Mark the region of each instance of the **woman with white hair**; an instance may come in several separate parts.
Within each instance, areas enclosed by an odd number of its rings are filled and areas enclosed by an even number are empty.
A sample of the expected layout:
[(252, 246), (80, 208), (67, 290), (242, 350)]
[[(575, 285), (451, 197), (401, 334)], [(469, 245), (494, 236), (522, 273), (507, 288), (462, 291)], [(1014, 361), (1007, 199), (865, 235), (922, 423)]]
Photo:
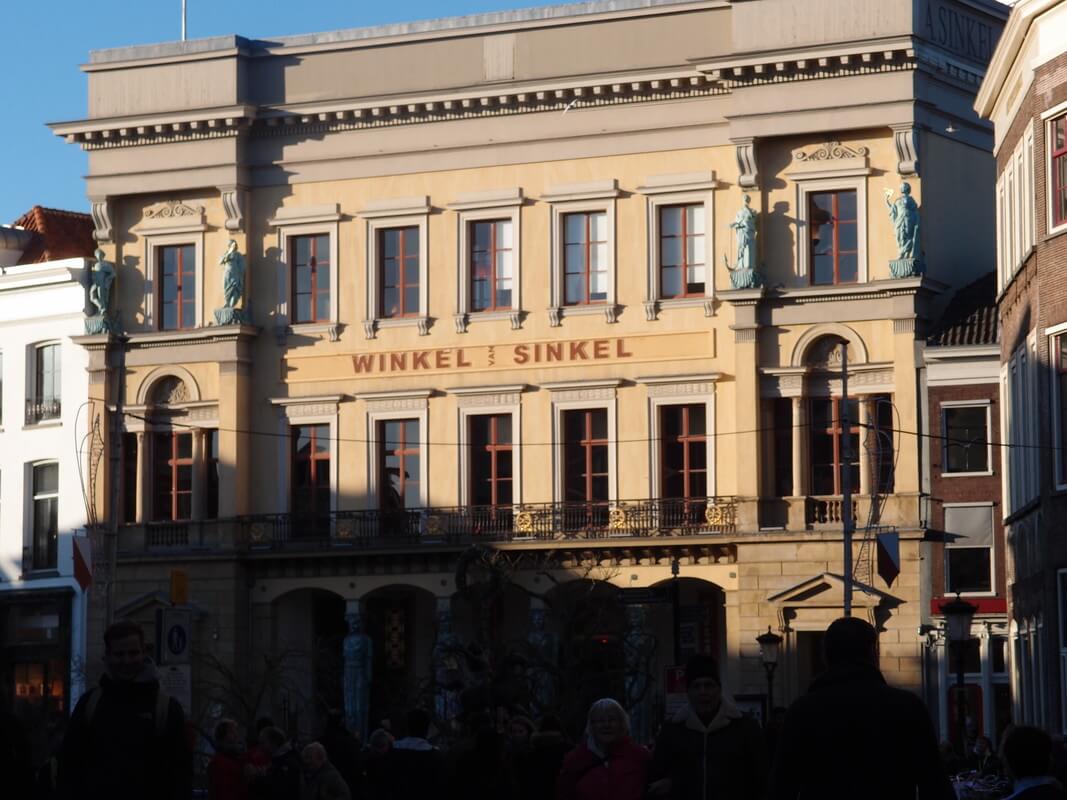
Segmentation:
[(613, 699), (605, 698), (594, 702), (589, 711), (585, 735), (582, 742), (569, 753), (563, 763), (557, 783), (556, 800), (641, 800), (645, 792), (651, 755), (647, 750), (631, 741), (629, 717), (624, 708)]

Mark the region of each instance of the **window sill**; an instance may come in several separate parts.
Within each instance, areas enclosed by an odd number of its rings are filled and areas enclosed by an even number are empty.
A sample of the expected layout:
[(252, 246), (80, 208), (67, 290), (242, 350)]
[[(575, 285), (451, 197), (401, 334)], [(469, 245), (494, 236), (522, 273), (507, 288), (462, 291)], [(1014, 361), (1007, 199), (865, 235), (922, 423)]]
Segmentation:
[(62, 421), (59, 417), (55, 419), (42, 420), (37, 422), (28, 422), (23, 426), (22, 430), (32, 430), (54, 428), (62, 427)]
[(457, 333), (465, 333), (469, 325), (474, 322), (487, 322), (509, 320), (512, 331), (522, 329), (522, 323), (527, 313), (518, 308), (511, 310), (477, 311), (458, 313), (454, 315), (455, 328)]
[(31, 569), (23, 572), (20, 576), (22, 580), (28, 581), (59, 578), (60, 574), (58, 568), (45, 568), (43, 569)]
[(340, 333), (344, 326), (339, 323), (331, 322), (329, 323), (300, 323), (276, 328), (277, 338), (280, 344), (293, 344), (289, 340), (295, 337), (308, 336), (320, 336), (324, 334), (332, 343), (339, 340)]
[(428, 336), (433, 320), (427, 316), (412, 316), (410, 317), (388, 318), (379, 318), (369, 319), (362, 322), (365, 338), (370, 339), (376, 338), (377, 330), (389, 328), (417, 327), (419, 336)]
[(956, 478), (979, 477), (993, 477), (995, 473), (991, 470), (987, 471), (973, 472), (949, 472), (941, 471), (940, 476), (942, 478)]
[(678, 309), (702, 307), (706, 318), (714, 316), (714, 299), (709, 296), (696, 296), (692, 297), (646, 300), (643, 304), (647, 321), (656, 321), (659, 313), (671, 309)]
[(548, 309), (549, 322), (551, 327), (559, 327), (564, 318), (571, 316), (603, 315), (606, 323), (611, 324), (616, 323), (618, 315), (622, 307), (614, 302), (599, 303), (563, 306), (553, 306)]
[[(1052, 228), (1047, 232), (1042, 241), (1047, 242), (1062, 235), (1067, 234), (1067, 223), (1063, 223)], [(1032, 252), (1033, 248), (1029, 251)]]

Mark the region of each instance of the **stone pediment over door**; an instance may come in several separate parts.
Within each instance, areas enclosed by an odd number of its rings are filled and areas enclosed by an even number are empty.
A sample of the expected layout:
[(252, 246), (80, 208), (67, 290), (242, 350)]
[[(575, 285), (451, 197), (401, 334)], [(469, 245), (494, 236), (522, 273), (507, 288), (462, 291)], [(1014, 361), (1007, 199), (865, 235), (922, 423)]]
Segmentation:
[[(803, 580), (794, 585), (767, 598), (767, 602), (777, 607), (782, 628), (788, 630), (791, 621), (801, 616), (812, 622), (823, 621), (827, 624), (842, 615), (844, 602), (844, 579), (841, 575), (825, 572)], [(862, 608), (864, 617), (877, 627), (887, 618), (890, 610), (903, 602), (898, 598), (854, 579), (853, 583), (852, 606), (858, 613)]]

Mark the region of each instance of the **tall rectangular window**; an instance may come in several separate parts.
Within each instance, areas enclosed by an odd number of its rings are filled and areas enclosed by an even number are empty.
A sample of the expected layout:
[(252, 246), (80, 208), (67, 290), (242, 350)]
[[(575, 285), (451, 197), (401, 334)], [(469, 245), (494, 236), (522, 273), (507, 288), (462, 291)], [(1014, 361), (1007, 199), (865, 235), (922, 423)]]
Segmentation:
[(33, 515), (32, 570), (53, 569), (57, 567), (58, 536), (58, 464), (53, 462), (34, 465), (32, 472), (33, 502)]
[(182, 330), (196, 328), (196, 263), (195, 246), (191, 244), (160, 246), (158, 262), (161, 266), (160, 323), (160, 330)]
[(704, 296), (706, 276), (705, 253), (705, 212), (703, 204), (693, 204), (659, 207), (659, 239), (660, 294), (665, 299), (695, 296)]
[(330, 236), (326, 234), (296, 235), (289, 239), (293, 312), (292, 323), (328, 322), (330, 318), (331, 273), (330, 256)]
[(1050, 125), (1051, 165), (1052, 182), (1050, 197), (1052, 212), (1053, 225), (1057, 226), (1067, 223), (1067, 114), (1052, 120)]
[(707, 496), (707, 464), (706, 407), (703, 403), (665, 406), (660, 407), (662, 496), (667, 499), (705, 500)]
[(791, 398), (775, 398), (770, 401), (772, 405), (771, 409), (773, 437), (772, 443), (774, 471), (773, 470), (774, 492), (776, 497), (792, 497), (797, 490), (793, 488), (793, 411)]
[(420, 231), (418, 226), (380, 229), (378, 233), (379, 275), (379, 284), (381, 288), (380, 305), (381, 318), (419, 316), (420, 245), (419, 240)]
[(513, 501), (513, 457), (512, 414), (481, 414), (469, 417), (470, 467), (470, 504), (477, 506), (510, 505)]
[(292, 450), (291, 455), (291, 508), (294, 515), (311, 516), (327, 515), (330, 510), (331, 492), (330, 471), (330, 426), (326, 424), (292, 426), (291, 431)]
[(826, 398), (810, 399), (810, 448), (812, 493), (816, 495), (838, 495), (842, 493), (842, 481), (845, 469), (849, 470), (852, 490), (858, 492), (860, 475), (859, 464), (860, 436), (859, 417), (859, 404), (857, 398), (849, 398), (847, 406), (849, 429), (849, 457), (846, 461), (841, 445), (841, 438), (844, 408), (840, 398)]
[(874, 471), (870, 484), (879, 494), (889, 494), (894, 491), (896, 462), (894, 445), (896, 429), (891, 395), (875, 395), (868, 398), (868, 452), (871, 457), (871, 467)]
[(831, 285), (857, 282), (859, 273), (858, 251), (857, 203), (856, 190), (815, 192), (808, 194), (808, 224), (810, 232), (811, 283), (818, 285)]
[(511, 310), (514, 271), (513, 259), (512, 220), (480, 220), (469, 223), (471, 298), (471, 310), (476, 311)]
[(206, 500), (205, 517), (209, 519), (217, 519), (219, 509), (219, 440), (218, 431), (213, 429), (203, 430), (204, 440), (205, 478), (205, 496)]
[(988, 406), (984, 405), (975, 406), (947, 406), (942, 409), (943, 420), (944, 456), (943, 473), (984, 473), (989, 471)]
[(59, 418), (61, 414), (61, 349), (59, 343), (50, 343), (36, 346), (34, 356), (34, 373), (33, 396), (30, 401), (26, 421), (32, 424), (45, 420)]
[(609, 469), (608, 414), (606, 409), (568, 410), (563, 412), (563, 470), (564, 498), (567, 502), (606, 504), (609, 499)]
[(607, 213), (602, 211), (571, 213), (563, 215), (564, 302), (567, 306), (606, 302), (608, 296), (609, 264), (608, 260)]
[(420, 425), (418, 419), (379, 420), (378, 438), (381, 443), (379, 459), (380, 491), (379, 503), (382, 510), (397, 510), (421, 507), (421, 458)]
[(1058, 395), (1058, 442), (1059, 452), (1055, 455), (1058, 462), (1058, 484), (1067, 484), (1067, 335), (1059, 335), (1053, 341), (1052, 357), (1056, 370), (1056, 387)]
[(975, 506), (946, 506), (944, 510), (946, 539), (945, 550), (945, 594), (966, 593), (988, 593), (993, 591), (993, 538), (992, 505)]
[(192, 519), (192, 495), (194, 471), (192, 433), (158, 432), (153, 435), (153, 520), (158, 521), (178, 521)]

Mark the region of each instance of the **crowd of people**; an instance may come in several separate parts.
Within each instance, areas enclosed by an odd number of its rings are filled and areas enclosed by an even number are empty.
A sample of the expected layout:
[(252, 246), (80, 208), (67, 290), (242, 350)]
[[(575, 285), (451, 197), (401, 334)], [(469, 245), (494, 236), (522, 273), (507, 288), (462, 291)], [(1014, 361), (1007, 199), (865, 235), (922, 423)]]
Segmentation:
[[(437, 746), (430, 713), (415, 707), (393, 725), (375, 730), (364, 743), (345, 726), (341, 712), (332, 712), (316, 740), (299, 744), (266, 717), (247, 733), (235, 720), (221, 719), (214, 727), (207, 777), (208, 800), (610, 800), (779, 800), (846, 798), (948, 800), (958, 797), (948, 773), (963, 766), (974, 775), (1007, 773), (1012, 800), (1067, 800), (1067, 793), (1053, 777), (1053, 748), (1049, 736), (1036, 728), (1014, 727), (1004, 735), (998, 757), (987, 738), (975, 737), (965, 762), (945, 763), (926, 709), (914, 694), (888, 686), (878, 669), (877, 634), (872, 626), (853, 617), (833, 622), (825, 635), (826, 672), (781, 716), (773, 714), (768, 730), (741, 712), (724, 689), (717, 661), (706, 655), (693, 656), (686, 666), (687, 703), (663, 722), (651, 748), (631, 740), (628, 713), (614, 698), (599, 699), (589, 708), (586, 727), (576, 743), (568, 741), (557, 718), (496, 717), (488, 708), (464, 709), (462, 736), (447, 748)], [(63, 745), (57, 773), (60, 800), (189, 800), (193, 796), (191, 745), (181, 706), (161, 692), (138, 626), (125, 622), (112, 625), (104, 635), (108, 670), (99, 686), (79, 700)]]

